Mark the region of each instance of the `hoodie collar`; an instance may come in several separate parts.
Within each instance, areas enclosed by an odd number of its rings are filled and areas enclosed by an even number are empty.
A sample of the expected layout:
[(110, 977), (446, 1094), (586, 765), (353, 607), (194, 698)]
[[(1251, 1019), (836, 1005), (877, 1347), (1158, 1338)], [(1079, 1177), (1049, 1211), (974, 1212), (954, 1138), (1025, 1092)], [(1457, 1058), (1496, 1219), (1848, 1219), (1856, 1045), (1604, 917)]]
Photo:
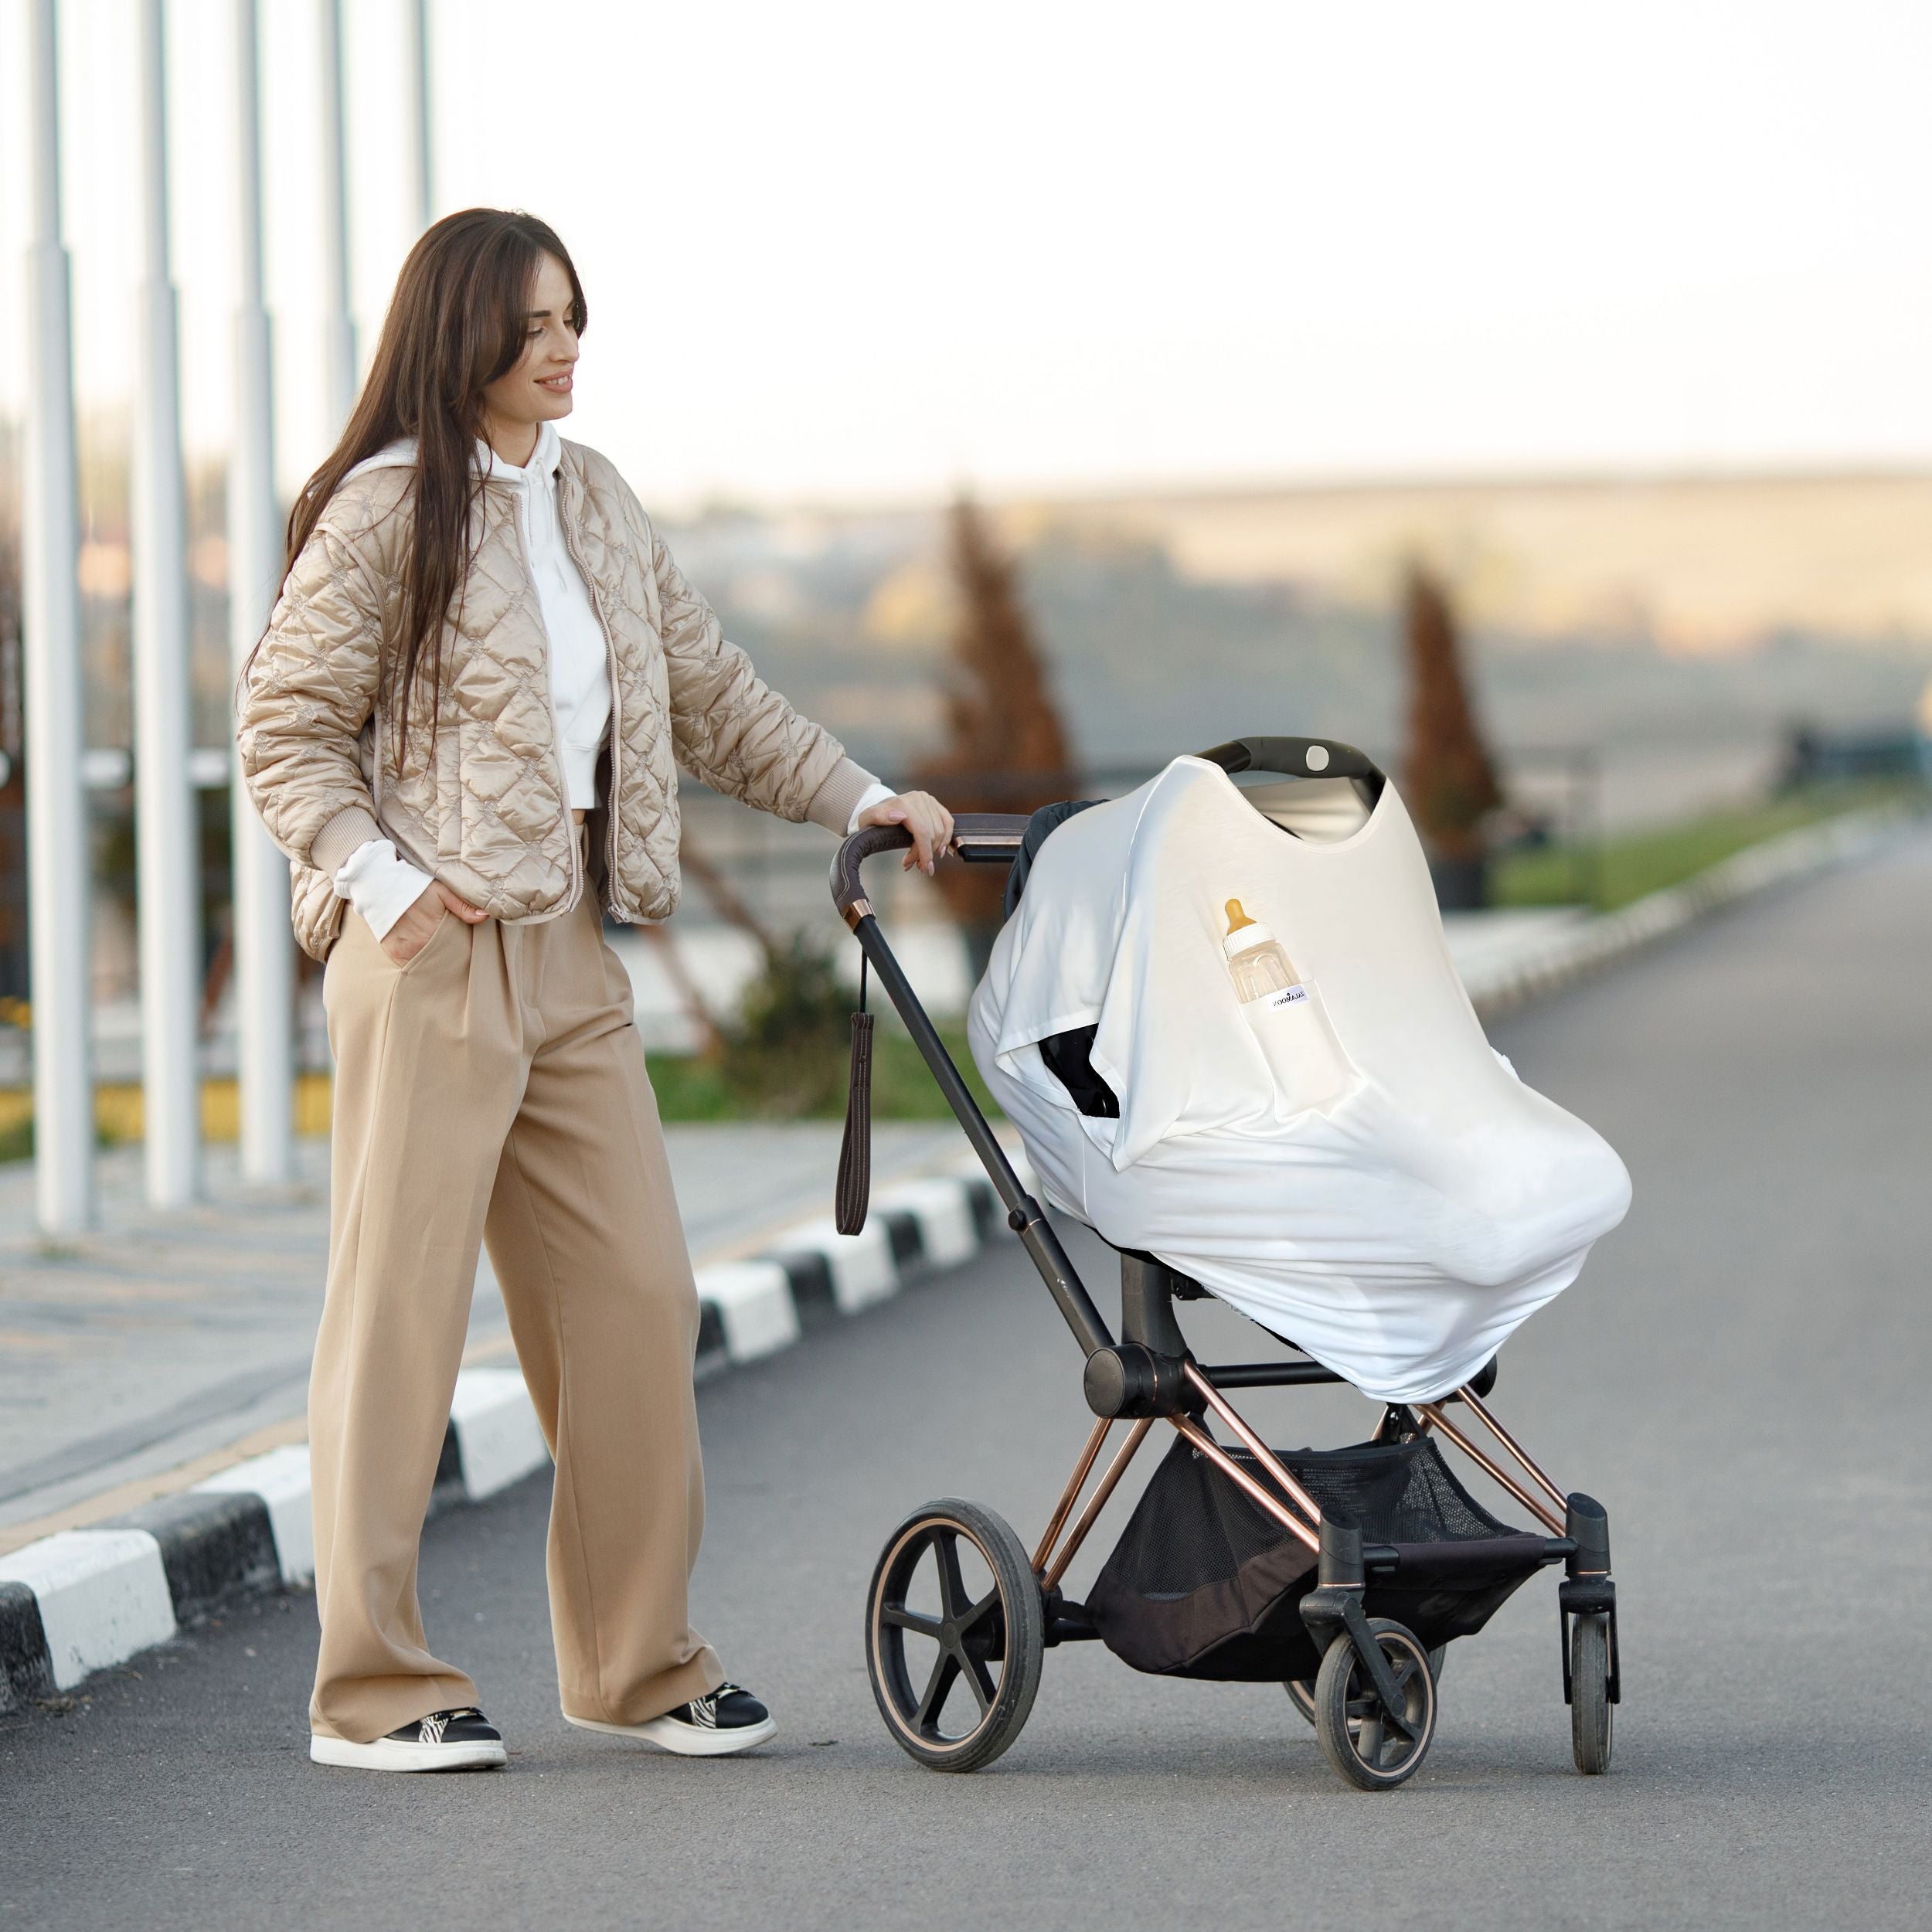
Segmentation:
[(478, 461), (486, 477), (521, 485), (555, 474), (561, 461), (561, 440), (553, 423), (546, 420), (539, 425), (537, 439), (530, 459), (521, 468), (506, 462), (481, 439), (477, 442)]
[[(553, 423), (546, 420), (539, 426), (538, 439), (529, 462), (521, 468), (505, 463), (481, 439), (475, 444), (478, 466), (488, 478), (519, 485), (546, 474), (554, 475), (562, 464), (563, 442)], [(413, 468), (417, 461), (417, 443), (414, 438), (402, 438), (355, 466), (343, 481), (376, 470), (393, 468)]]

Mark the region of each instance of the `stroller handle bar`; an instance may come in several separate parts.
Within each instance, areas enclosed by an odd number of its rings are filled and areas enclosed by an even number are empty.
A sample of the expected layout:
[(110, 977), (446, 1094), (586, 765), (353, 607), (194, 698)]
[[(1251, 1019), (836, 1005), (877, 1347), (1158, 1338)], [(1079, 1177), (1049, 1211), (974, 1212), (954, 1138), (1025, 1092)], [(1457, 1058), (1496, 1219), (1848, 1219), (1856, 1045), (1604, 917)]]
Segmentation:
[[(887, 851), (909, 847), (913, 840), (902, 825), (868, 826), (846, 838), (840, 845), (832, 869), (832, 891), (835, 903), (849, 927), (856, 929), (859, 920), (872, 910), (863, 894), (860, 870), (866, 860)], [(946, 849), (965, 862), (1010, 863), (1019, 854), (1028, 823), (1028, 815), (964, 813), (955, 815), (954, 835)]]

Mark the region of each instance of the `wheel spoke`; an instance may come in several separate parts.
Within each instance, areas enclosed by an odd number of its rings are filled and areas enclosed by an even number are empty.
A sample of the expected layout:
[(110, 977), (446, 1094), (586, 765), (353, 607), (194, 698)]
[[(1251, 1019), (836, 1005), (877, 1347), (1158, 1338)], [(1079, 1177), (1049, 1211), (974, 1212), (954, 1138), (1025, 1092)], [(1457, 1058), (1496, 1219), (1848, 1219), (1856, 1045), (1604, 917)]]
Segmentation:
[(997, 1583), (985, 1595), (964, 1609), (957, 1617), (957, 1628), (962, 1638), (971, 1633), (1001, 1601), (1001, 1593)]
[(962, 1649), (967, 1679), (983, 1716), (991, 1706), (998, 1691), (985, 1662), (980, 1658), (966, 1655)]
[(960, 1670), (956, 1655), (950, 1648), (942, 1648), (934, 1664), (926, 1688), (914, 1715), (914, 1726), (923, 1733), (937, 1734), (938, 1716)]
[(933, 1543), (938, 1573), (943, 1621), (957, 1624), (968, 1601), (959, 1560), (957, 1532), (947, 1527), (936, 1530)]
[(1414, 1658), (1403, 1652), (1391, 1655), (1386, 1648), (1383, 1654), (1391, 1668), (1401, 1699), (1393, 1707), (1382, 1706), (1378, 1698), (1378, 1732), (1383, 1719), (1413, 1745), (1420, 1735), (1420, 1721), (1409, 1716), (1409, 1690), (1420, 1667)]
[(1354, 1741), (1355, 1750), (1362, 1762), (1371, 1770), (1379, 1770), (1384, 1733), (1379, 1714), (1365, 1716)]
[(941, 1640), (944, 1627), (940, 1621), (908, 1610), (901, 1604), (887, 1604), (881, 1606), (880, 1622), (883, 1627), (905, 1630), (936, 1640)]

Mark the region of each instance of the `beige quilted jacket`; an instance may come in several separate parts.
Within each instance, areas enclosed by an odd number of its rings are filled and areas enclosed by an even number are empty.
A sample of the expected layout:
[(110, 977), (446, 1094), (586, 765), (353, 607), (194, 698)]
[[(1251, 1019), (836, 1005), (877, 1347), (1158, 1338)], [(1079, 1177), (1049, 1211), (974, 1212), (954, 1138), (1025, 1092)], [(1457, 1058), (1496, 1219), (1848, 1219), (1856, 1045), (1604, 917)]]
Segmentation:
[[(539, 921), (574, 907), (587, 885), (571, 826), (549, 689), (546, 640), (512, 485), (485, 481), (481, 495), (481, 529), (458, 623), (446, 632), (434, 734), (420, 699), (398, 772), (392, 701), (401, 652), (390, 647), (400, 618), (399, 555), (409, 515), (406, 464), (355, 472), (338, 491), (289, 574), (261, 644), (237, 689), (238, 740), (245, 782), (271, 836), (292, 862), (294, 927), (303, 948), (320, 960), (333, 944), (344, 907), (332, 890), (335, 868), (379, 827), (406, 859), (500, 920)], [(566, 440), (557, 485), (560, 521), (607, 638), (613, 711), (592, 826), (590, 885), (620, 921), (661, 919), (679, 898), (677, 767), (745, 803), (795, 821), (809, 816), (840, 832), (870, 779), (827, 733), (765, 685), (682, 576), (631, 492), (606, 458)]]

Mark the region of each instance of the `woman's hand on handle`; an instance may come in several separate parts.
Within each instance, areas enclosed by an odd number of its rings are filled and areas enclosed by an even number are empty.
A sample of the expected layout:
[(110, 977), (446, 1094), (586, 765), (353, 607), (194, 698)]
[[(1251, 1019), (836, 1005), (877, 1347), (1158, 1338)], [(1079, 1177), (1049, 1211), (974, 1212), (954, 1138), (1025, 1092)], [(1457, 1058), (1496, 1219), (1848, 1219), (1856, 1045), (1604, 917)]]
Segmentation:
[(954, 836), (953, 815), (928, 792), (910, 791), (879, 802), (859, 815), (859, 827), (901, 825), (911, 834), (914, 843), (903, 860), (903, 870), (917, 867), (931, 876), (937, 860)]
[(452, 915), (473, 926), (488, 917), (486, 912), (470, 904), (440, 883), (434, 880), (389, 930), (379, 943), (391, 961), (400, 966), (409, 964), (428, 944), (446, 915)]

